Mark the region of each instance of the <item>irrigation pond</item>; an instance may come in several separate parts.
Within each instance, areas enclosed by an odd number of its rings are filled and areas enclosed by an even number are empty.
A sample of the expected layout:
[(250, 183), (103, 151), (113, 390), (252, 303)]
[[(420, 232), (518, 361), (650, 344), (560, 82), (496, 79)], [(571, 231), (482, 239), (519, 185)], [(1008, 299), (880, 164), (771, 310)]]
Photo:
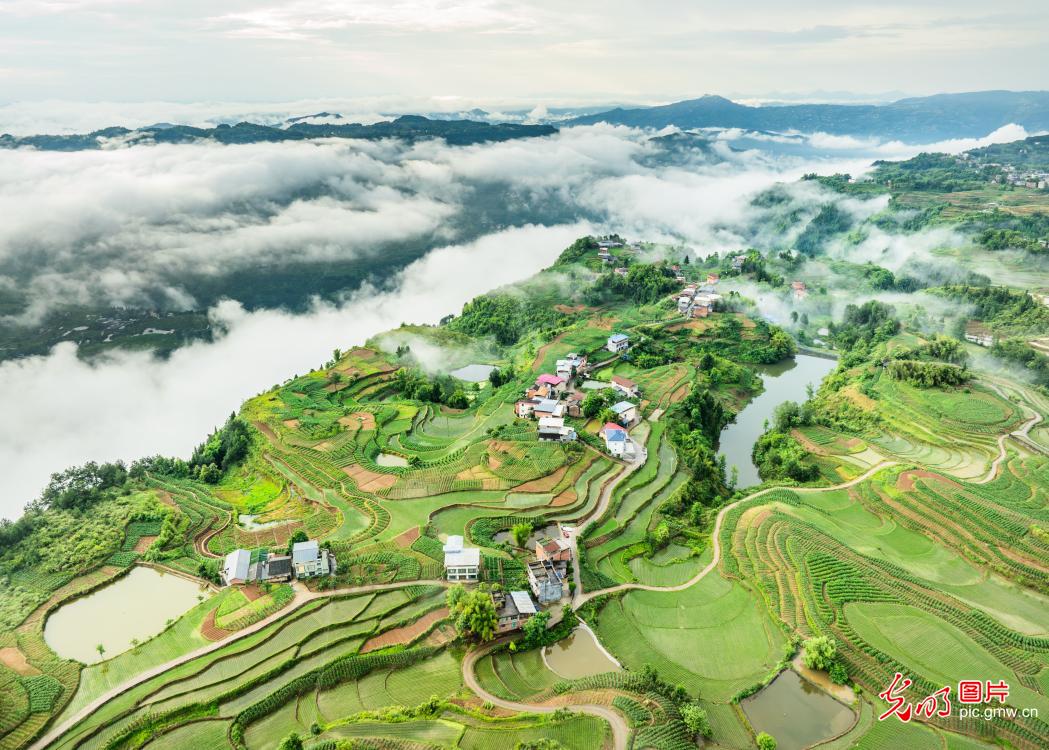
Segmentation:
[[(194, 582), (170, 573), (162, 573), (150, 567), (137, 566), (126, 575), (114, 582), (58, 608), (46, 621), (44, 635), (46, 642), (59, 656), (89, 664), (110, 658), (131, 648), (133, 639), (143, 642), (161, 632), (169, 619), (176, 619), (197, 604), (199, 595), (208, 596), (207, 589)], [(104, 655), (99, 655), (98, 645), (104, 646)]]
[(853, 711), (801, 677), (794, 670), (787, 669), (759, 692), (743, 700), (741, 705), (755, 731), (764, 731), (776, 738), (778, 750), (801, 750), (817, 742), (840, 735), (853, 726), (856, 719)]
[(559, 676), (569, 679), (575, 679), (615, 671), (621, 671), (621, 667), (601, 648), (592, 632), (588, 628), (578, 627), (568, 637), (545, 649), (544, 658), (549, 668)]
[(794, 360), (758, 368), (764, 387), (763, 392), (750, 402), (737, 414), (734, 422), (725, 427), (720, 436), (720, 454), (724, 456), (728, 470), (735, 465), (738, 470), (737, 487), (744, 488), (759, 484), (761, 480), (752, 458), (753, 445), (764, 432), (765, 420), (771, 422), (775, 408), (786, 401), (803, 402), (807, 397), (806, 389), (810, 384), (816, 389), (824, 378), (836, 368), (836, 361), (814, 356), (798, 354)]
[(380, 452), (375, 459), (376, 464), (386, 467), (407, 467), (409, 464), (407, 459), (399, 455), (390, 453)]

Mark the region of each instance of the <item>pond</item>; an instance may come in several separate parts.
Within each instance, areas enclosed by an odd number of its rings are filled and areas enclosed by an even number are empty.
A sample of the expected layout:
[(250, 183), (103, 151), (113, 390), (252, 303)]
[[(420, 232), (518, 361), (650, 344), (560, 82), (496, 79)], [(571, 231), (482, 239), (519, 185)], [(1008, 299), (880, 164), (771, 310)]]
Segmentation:
[(376, 456), (375, 461), (378, 465), (388, 467), (406, 467), (409, 465), (407, 459), (399, 455), (381, 452)]
[[(560, 529), (556, 523), (534, 530), (526, 543), (525, 548), (530, 550), (534, 550), (535, 544), (541, 539), (549, 537), (555, 539), (560, 537)], [(505, 543), (512, 543), (510, 530), (502, 530), (493, 535), (493, 539), (498, 544)]]
[(238, 514), (238, 524), (248, 531), (257, 531), (285, 524), (289, 522), (287, 519), (274, 521), (258, 522), (256, 520), (260, 514)]
[(579, 626), (568, 637), (545, 649), (543, 656), (548, 667), (558, 675), (567, 679), (574, 679), (614, 671), (622, 671), (620, 666), (600, 645), (593, 634), (587, 627)]
[(583, 389), (596, 390), (611, 388), (611, 383), (607, 381), (593, 380), (586, 380), (579, 386)]
[(806, 387), (811, 384), (816, 389), (824, 378), (836, 368), (836, 361), (807, 355), (798, 354), (793, 360), (769, 366), (758, 366), (764, 387), (763, 392), (750, 402), (738, 413), (734, 422), (725, 427), (720, 436), (720, 454), (725, 457), (727, 471), (731, 472), (731, 467), (736, 466), (738, 470), (737, 487), (744, 488), (759, 484), (761, 480), (751, 457), (754, 444), (763, 433), (765, 420), (771, 421), (775, 408), (786, 401), (804, 402), (807, 398)]
[[(127, 575), (108, 585), (58, 608), (46, 621), (44, 635), (46, 642), (59, 656), (89, 664), (110, 658), (131, 648), (133, 639), (143, 642), (161, 632), (169, 619), (176, 619), (198, 604), (198, 595), (209, 596), (208, 591), (197, 583), (175, 575), (162, 573), (150, 567), (136, 566)], [(99, 643), (106, 649), (103, 657), (97, 650)]]
[(856, 719), (853, 711), (802, 678), (792, 670), (788, 669), (782, 673), (770, 684), (754, 695), (743, 700), (741, 705), (755, 731), (764, 731), (776, 738), (778, 750), (800, 750), (822, 740), (837, 736), (852, 727)]
[(471, 364), (452, 371), (448, 374), (455, 378), (467, 382), (483, 382), (488, 380), (491, 372), (498, 368), (490, 365), (476, 364)]

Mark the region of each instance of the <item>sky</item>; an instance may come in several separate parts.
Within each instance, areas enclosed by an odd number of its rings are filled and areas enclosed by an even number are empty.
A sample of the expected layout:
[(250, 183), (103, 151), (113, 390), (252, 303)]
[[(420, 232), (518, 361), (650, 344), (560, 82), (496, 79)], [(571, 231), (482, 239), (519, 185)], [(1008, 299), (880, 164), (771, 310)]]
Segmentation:
[(1049, 54), (1043, 33), (1049, 26), (1049, 5), (1041, 0), (912, 0), (905, 2), (811, 0), (801, 3), (763, 0), (738, 3), (680, 0), (365, 0), (1, 0), (0, 5), (0, 102), (58, 101), (279, 101), (336, 98), (372, 99), (378, 108), (405, 111), (425, 101), (434, 107), (485, 104), (522, 106), (620, 102), (657, 103), (713, 93), (745, 99), (782, 98), (837, 99), (856, 96), (882, 100), (908, 94), (999, 88), (1043, 89)]

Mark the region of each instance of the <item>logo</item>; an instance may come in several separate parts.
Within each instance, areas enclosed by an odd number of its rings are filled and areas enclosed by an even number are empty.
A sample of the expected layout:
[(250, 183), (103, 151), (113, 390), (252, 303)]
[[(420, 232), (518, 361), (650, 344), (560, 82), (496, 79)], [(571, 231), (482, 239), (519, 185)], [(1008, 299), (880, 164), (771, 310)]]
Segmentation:
[[(1018, 709), (1004, 705), (1009, 697), (1010, 687), (1004, 680), (960, 680), (957, 685), (956, 700), (959, 705), (958, 718), (984, 718), (988, 720), (997, 718), (1038, 717), (1038, 708)], [(891, 683), (878, 695), (890, 705), (878, 718), (882, 721), (894, 716), (903, 723), (910, 722), (912, 718), (925, 719), (951, 716), (953, 708), (951, 697), (952, 686), (945, 686), (915, 703), (908, 702), (903, 694), (914, 682), (897, 671)]]

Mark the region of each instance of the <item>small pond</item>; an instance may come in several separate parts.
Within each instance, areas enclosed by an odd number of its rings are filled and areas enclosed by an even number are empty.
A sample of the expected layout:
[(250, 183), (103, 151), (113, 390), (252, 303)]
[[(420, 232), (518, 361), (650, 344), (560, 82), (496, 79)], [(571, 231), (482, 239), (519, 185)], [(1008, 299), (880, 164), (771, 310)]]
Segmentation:
[[(552, 538), (559, 538), (561, 534), (557, 524), (552, 524), (535, 530), (526, 543), (525, 547), (530, 550), (534, 550), (535, 544), (541, 539), (549, 537)], [(506, 543), (512, 543), (510, 530), (503, 530), (493, 535), (493, 538), (497, 544)]]
[(259, 522), (256, 521), (260, 514), (238, 514), (238, 524), (248, 531), (258, 531), (288, 523), (288, 520), (282, 520)]
[(737, 487), (742, 488), (758, 485), (761, 481), (757, 469), (752, 460), (752, 451), (755, 443), (763, 433), (766, 419), (771, 422), (775, 408), (786, 401), (804, 402), (807, 398), (806, 387), (811, 384), (816, 389), (824, 378), (835, 369), (837, 364), (834, 360), (799, 354), (792, 360), (774, 365), (757, 367), (765, 389), (737, 414), (734, 422), (725, 427), (720, 436), (720, 454), (724, 456), (727, 472), (735, 465), (738, 470)]
[(471, 364), (450, 372), (449, 374), (453, 377), (466, 382), (482, 382), (487, 381), (491, 372), (498, 368), (490, 365), (476, 364)]
[[(46, 642), (60, 656), (89, 664), (110, 658), (131, 648), (133, 639), (143, 642), (161, 632), (169, 619), (176, 619), (198, 604), (198, 595), (209, 596), (208, 591), (197, 583), (175, 575), (162, 573), (150, 567), (138, 566), (115, 582), (60, 607), (46, 621), (44, 635)], [(100, 643), (106, 652), (101, 657), (97, 650)]]
[(611, 383), (607, 381), (593, 380), (586, 380), (579, 386), (583, 389), (597, 390), (611, 388)]
[(855, 715), (852, 710), (837, 701), (818, 688), (803, 679), (793, 670), (788, 669), (780, 674), (774, 681), (754, 695), (743, 700), (741, 705), (755, 731), (768, 733), (776, 738), (778, 750), (800, 750), (815, 743), (838, 735), (849, 729), (855, 721)]
[(544, 649), (544, 656), (547, 666), (558, 675), (567, 679), (574, 679), (614, 671), (621, 671), (621, 667), (610, 657), (598, 643), (594, 635), (588, 628), (577, 627), (568, 637)]
[(375, 461), (378, 465), (388, 467), (406, 467), (409, 465), (407, 459), (399, 455), (381, 452), (376, 456)]

